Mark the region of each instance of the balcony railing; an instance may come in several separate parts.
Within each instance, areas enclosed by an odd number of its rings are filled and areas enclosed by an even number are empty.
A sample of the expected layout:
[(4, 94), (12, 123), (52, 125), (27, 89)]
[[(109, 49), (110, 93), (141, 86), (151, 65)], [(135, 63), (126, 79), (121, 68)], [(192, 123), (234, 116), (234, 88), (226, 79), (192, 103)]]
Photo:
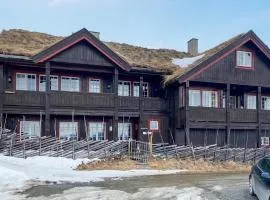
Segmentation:
[(245, 122), (256, 123), (257, 121), (257, 112), (256, 110), (246, 109), (231, 109), (230, 112), (230, 121), (235, 122)]
[(226, 120), (226, 110), (223, 108), (217, 108), (199, 107), (189, 107), (189, 115), (190, 121), (198, 121), (217, 122), (225, 122)]
[(112, 94), (91, 94), (85, 93), (65, 92), (54, 92), (50, 94), (50, 102), (51, 106), (67, 107), (71, 106), (77, 108), (75, 107), (81, 108), (112, 108), (114, 105), (114, 95)]
[(4, 99), (3, 104), (7, 106), (44, 106), (45, 104), (45, 93), (39, 92), (21, 91), (13, 93), (5, 93), (4, 95)]

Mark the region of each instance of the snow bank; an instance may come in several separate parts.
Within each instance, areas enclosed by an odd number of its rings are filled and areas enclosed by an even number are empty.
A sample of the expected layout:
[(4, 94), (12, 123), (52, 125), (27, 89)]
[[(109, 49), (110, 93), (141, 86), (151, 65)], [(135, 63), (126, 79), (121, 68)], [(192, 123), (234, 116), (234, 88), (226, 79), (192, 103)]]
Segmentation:
[(166, 174), (170, 174), (179, 172), (179, 170), (169, 170), (165, 171), (159, 170), (134, 170), (124, 171), (110, 170), (88, 171), (77, 171), (73, 170), (81, 163), (91, 161), (87, 159), (80, 159), (74, 160), (60, 157), (56, 158), (52, 157), (33, 157), (25, 159), (4, 156), (0, 154), (0, 199), (7, 199), (2, 197), (10, 192), (20, 189), (28, 183), (30, 182), (37, 181), (46, 182), (44, 181), (55, 182), (81, 182), (100, 181), (105, 180), (102, 178), (114, 178), (123, 177), (140, 176), (149, 175)]
[(184, 68), (188, 67), (191, 64), (200, 59), (205, 55), (204, 54), (194, 57), (188, 57), (180, 59), (178, 58), (173, 58), (172, 63), (179, 66), (179, 67)]

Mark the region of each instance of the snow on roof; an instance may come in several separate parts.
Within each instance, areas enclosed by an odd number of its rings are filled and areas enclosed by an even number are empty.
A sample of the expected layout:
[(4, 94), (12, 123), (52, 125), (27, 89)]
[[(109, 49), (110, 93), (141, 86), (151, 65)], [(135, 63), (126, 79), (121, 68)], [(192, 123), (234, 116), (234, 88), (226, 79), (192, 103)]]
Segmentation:
[(184, 68), (188, 67), (189, 65), (202, 58), (205, 54), (201, 54), (201, 55), (194, 57), (187, 57), (179, 59), (180, 58), (174, 58), (172, 59), (172, 63), (179, 66), (179, 67)]

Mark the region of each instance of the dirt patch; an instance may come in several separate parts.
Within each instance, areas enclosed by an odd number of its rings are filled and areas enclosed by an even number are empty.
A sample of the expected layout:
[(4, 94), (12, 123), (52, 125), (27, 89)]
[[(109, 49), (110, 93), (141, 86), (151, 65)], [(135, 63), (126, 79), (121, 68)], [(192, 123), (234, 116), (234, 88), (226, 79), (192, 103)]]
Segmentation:
[(217, 162), (205, 161), (201, 159), (195, 161), (190, 159), (183, 160), (179, 159), (150, 159), (146, 165), (141, 164), (136, 161), (125, 158), (112, 158), (110, 159), (106, 159), (94, 162), (84, 163), (80, 164), (77, 168), (79, 170), (128, 170), (146, 168), (146, 167), (151, 169), (162, 170), (175, 169), (186, 170), (188, 173), (199, 172), (205, 173), (210, 172), (237, 172), (235, 173), (244, 172), (249, 172), (251, 168), (250, 164), (237, 163), (232, 161), (224, 162)]

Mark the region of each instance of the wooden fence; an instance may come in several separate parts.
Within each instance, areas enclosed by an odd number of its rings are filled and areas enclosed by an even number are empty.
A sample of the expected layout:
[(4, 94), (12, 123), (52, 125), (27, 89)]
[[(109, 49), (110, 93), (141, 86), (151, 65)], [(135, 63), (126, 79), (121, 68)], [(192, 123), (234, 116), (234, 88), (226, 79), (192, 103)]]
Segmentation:
[(0, 140), (0, 151), (3, 155), (24, 158), (35, 156), (42, 156), (63, 157), (75, 159), (80, 158), (101, 159), (118, 156), (126, 156), (133, 160), (136, 160), (142, 163), (147, 163), (150, 158), (154, 157), (158, 158), (197, 159), (202, 159), (216, 162), (231, 161), (249, 163), (253, 163), (265, 156), (270, 154), (270, 148), (238, 148), (218, 147), (217, 145), (213, 145), (201, 147), (183, 146), (164, 144), (152, 144), (152, 155), (151, 153), (149, 144), (146, 142), (130, 140), (128, 141), (94, 141), (90, 140), (72, 141), (68, 140), (64, 141), (51, 137), (30, 138), (21, 140), (14, 134), (3, 134)]

